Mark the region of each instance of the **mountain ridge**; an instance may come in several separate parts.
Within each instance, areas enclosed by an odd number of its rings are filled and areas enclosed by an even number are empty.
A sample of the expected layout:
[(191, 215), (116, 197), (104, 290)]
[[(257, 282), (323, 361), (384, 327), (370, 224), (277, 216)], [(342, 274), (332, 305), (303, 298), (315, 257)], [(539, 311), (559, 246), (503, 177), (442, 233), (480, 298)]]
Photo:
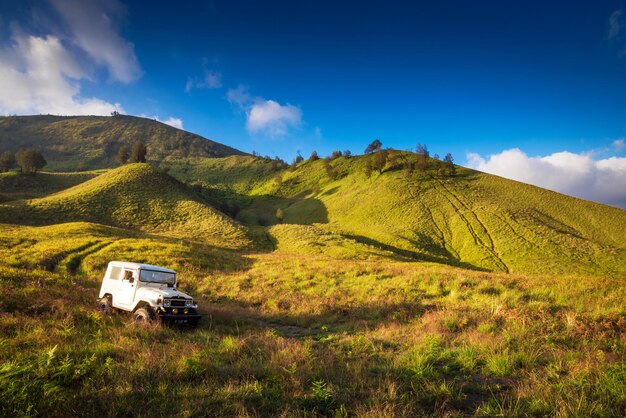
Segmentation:
[(41, 150), (48, 163), (46, 169), (54, 171), (67, 171), (106, 168), (117, 166), (116, 155), (118, 149), (123, 146), (130, 147), (134, 141), (139, 140), (145, 143), (148, 149), (147, 160), (151, 162), (164, 162), (172, 159), (225, 157), (231, 155), (245, 155), (247, 154), (234, 148), (151, 119), (127, 115), (105, 116), (71, 116), (34, 115), (30, 116), (8, 116), (0, 117), (0, 150), (10, 150), (15, 151), (20, 148), (32, 147)]

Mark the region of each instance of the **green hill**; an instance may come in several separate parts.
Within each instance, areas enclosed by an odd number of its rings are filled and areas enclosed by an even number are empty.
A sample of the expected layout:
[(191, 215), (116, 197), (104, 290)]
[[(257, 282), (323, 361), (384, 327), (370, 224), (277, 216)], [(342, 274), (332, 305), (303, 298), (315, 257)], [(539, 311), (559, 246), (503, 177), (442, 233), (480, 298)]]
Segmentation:
[(68, 173), (40, 172), (35, 175), (23, 175), (16, 171), (12, 171), (4, 173), (0, 173), (0, 201), (23, 199), (28, 199), (42, 197), (79, 184), (96, 176), (102, 173), (101, 171), (95, 171)]
[(48, 225), (76, 221), (92, 222), (129, 229), (162, 233), (174, 236), (188, 237), (228, 248), (247, 247), (250, 243), (246, 229), (218, 211), (205, 204), (182, 184), (169, 176), (160, 172), (148, 164), (130, 164), (108, 172), (76, 186), (46, 197), (32, 200), (10, 202), (0, 206), (0, 222), (31, 225)]
[(33, 147), (41, 150), (48, 162), (47, 169), (59, 171), (69, 171), (77, 169), (91, 169), (117, 166), (115, 158), (118, 149), (123, 145), (130, 146), (135, 140), (141, 140), (147, 145), (148, 151), (147, 160), (160, 162), (187, 158), (224, 157), (231, 155), (244, 155), (244, 153), (235, 149), (153, 120), (139, 117), (121, 115), (113, 117), (89, 116), (75, 116), (69, 117), (45, 115), (38, 116), (20, 116), (0, 117), (0, 150), (11, 150), (15, 151), (21, 147)]
[(493, 271), (551, 274), (584, 274), (618, 276), (626, 276), (626, 211), (620, 209), (567, 196), (529, 185), (459, 167), (457, 176), (451, 177), (422, 173), (407, 176), (399, 164), (389, 164), (381, 174), (376, 172), (367, 178), (365, 174), (366, 157), (339, 158), (329, 164), (336, 173), (336, 179), (330, 179), (323, 160), (303, 162), (294, 169), (272, 170), (267, 160), (233, 156), (228, 158), (205, 160), (193, 169), (173, 174), (188, 182), (201, 181), (211, 185), (207, 193), (215, 193), (239, 207), (236, 217), (244, 223), (276, 224), (275, 212), (279, 207), (285, 211), (285, 224), (314, 224), (355, 241), (418, 260), (431, 261)]

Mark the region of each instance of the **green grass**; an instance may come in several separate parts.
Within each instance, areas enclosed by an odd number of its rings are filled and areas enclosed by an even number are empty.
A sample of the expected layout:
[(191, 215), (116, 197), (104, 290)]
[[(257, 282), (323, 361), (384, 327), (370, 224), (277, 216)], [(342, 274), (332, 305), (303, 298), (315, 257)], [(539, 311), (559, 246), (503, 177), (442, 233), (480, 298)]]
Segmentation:
[[(144, 163), (113, 169), (80, 183), (80, 175), (43, 173), (27, 178), (11, 173), (0, 177), (0, 195), (22, 181), (22, 199), (0, 203), (0, 298), (0, 416), (18, 416), (404, 416), (622, 416), (626, 406), (626, 212), (459, 167), (456, 178), (406, 173), (396, 163), (367, 178), (363, 172), (367, 157), (339, 158), (330, 163), (335, 174), (331, 179), (323, 161), (307, 162), (286, 169), (275, 162), (249, 156), (203, 159), (182, 155), (160, 163), (161, 170)], [(101, 278), (110, 260), (126, 260), (161, 265), (178, 270), (183, 289), (198, 299), (204, 318), (198, 331), (186, 332), (157, 325), (141, 327), (130, 324), (128, 314), (103, 315), (94, 309)], [(44, 117), (38, 123), (71, 122), (65, 118)], [(285, 212), (284, 224), (274, 217), (278, 208)]]
[(364, 173), (365, 157), (339, 158), (330, 163), (338, 174), (336, 180), (328, 177), (322, 160), (301, 162), (295, 169), (275, 170), (267, 160), (234, 156), (224, 159), (206, 159), (183, 172), (174, 167), (169, 173), (187, 182), (204, 182), (211, 185), (207, 190), (208, 194), (239, 209), (234, 215), (244, 224), (269, 225), (278, 223), (275, 214), (279, 207), (286, 213), (284, 223), (305, 225), (324, 224), (324, 229), (352, 240), (406, 257), (482, 270), (540, 274), (576, 274), (618, 277), (626, 277), (626, 214), (624, 210), (575, 198), (494, 176), (459, 167), (457, 175), (453, 178), (418, 173), (407, 177), (399, 164), (388, 166), (382, 174), (375, 173), (368, 179)]
[(18, 116), (0, 117), (0, 150), (16, 150), (21, 147), (34, 147), (41, 150), (48, 163), (46, 169), (58, 171), (67, 171), (113, 167), (117, 165), (115, 158), (118, 148), (124, 145), (129, 147), (136, 140), (140, 140), (148, 146), (148, 161), (176, 160), (191, 157), (224, 157), (230, 155), (244, 155), (240, 151), (196, 135), (150, 119), (130, 116), (105, 117), (99, 116), (62, 116), (41, 115), (37, 116)]
[[(29, 246), (3, 243), (1, 251), (19, 253), (23, 261), (32, 255), (33, 246), (62, 245), (46, 238), (71, 233), (74, 239), (107, 239), (122, 234), (106, 247), (97, 249), (83, 259), (75, 275), (66, 272), (47, 272), (29, 264), (0, 267), (0, 415), (373, 415), (373, 416), (619, 416), (626, 406), (626, 323), (623, 280), (578, 280), (476, 272), (419, 262), (385, 261), (384, 259), (348, 260), (322, 255), (256, 254), (243, 255), (197, 243), (173, 240), (164, 242), (159, 236), (128, 236), (117, 230), (90, 224), (51, 227), (5, 227), (3, 235), (25, 240), (27, 236), (38, 242)], [(108, 260), (142, 256), (179, 270), (184, 289), (199, 299), (204, 320), (194, 333), (161, 327), (134, 327), (126, 315), (103, 316), (94, 307), (100, 280)], [(67, 251), (79, 254), (67, 235)], [(494, 324), (485, 332), (484, 323)]]
[(0, 201), (27, 199), (42, 197), (79, 184), (88, 180), (102, 173), (101, 171), (94, 171), (74, 173), (65, 173), (39, 172), (35, 175), (26, 175), (16, 171), (10, 171), (12, 172), (0, 173)]
[(160, 233), (165, 235), (191, 237), (201, 241), (229, 248), (242, 248), (252, 245), (246, 228), (204, 203), (182, 184), (146, 164), (130, 164), (108, 172), (79, 185), (40, 199), (11, 202), (0, 206), (0, 220), (5, 222), (37, 225), (76, 221), (92, 222), (129, 229)]

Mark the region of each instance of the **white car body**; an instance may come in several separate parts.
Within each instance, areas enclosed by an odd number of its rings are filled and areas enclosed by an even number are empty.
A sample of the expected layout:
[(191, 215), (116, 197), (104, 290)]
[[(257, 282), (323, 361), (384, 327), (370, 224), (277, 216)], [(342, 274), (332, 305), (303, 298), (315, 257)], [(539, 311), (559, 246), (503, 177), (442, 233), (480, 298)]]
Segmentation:
[(153, 313), (161, 319), (176, 320), (200, 319), (197, 313), (197, 305), (191, 296), (177, 290), (176, 271), (167, 268), (146, 264), (117, 261), (112, 261), (108, 265), (100, 290), (99, 298), (109, 298), (112, 307), (123, 311), (134, 312), (140, 308), (151, 309)]

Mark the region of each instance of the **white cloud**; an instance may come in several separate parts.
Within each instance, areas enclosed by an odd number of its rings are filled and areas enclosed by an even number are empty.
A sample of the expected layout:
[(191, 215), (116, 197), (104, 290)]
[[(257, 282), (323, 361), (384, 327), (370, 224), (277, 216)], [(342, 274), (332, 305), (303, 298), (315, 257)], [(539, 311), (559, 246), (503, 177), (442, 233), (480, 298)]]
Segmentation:
[(193, 88), (200, 89), (217, 89), (222, 87), (222, 83), (221, 78), (222, 76), (220, 72), (209, 70), (205, 70), (204, 76), (202, 80), (192, 78), (188, 78), (185, 88), (185, 92), (190, 92)]
[(253, 99), (249, 93), (249, 87), (241, 84), (236, 87), (238, 88), (232, 89), (232, 88), (227, 91), (227, 98), (230, 103), (234, 104), (241, 109), (244, 110), (252, 105)]
[(248, 113), (248, 117), (246, 126), (249, 131), (253, 133), (260, 132), (264, 132), (271, 136), (285, 136), (289, 127), (296, 127), (300, 125), (302, 117), (302, 113), (300, 109), (290, 104), (282, 105), (272, 100), (264, 100), (254, 104)]
[(15, 35), (10, 45), (0, 50), (0, 113), (5, 115), (12, 114), (20, 114), (47, 113), (63, 115), (107, 115), (114, 111), (123, 112), (122, 106), (95, 98), (85, 98), (80, 96), (79, 80), (89, 77), (72, 54), (66, 49), (56, 36), (39, 37), (26, 35)]
[(624, 138), (618, 138), (612, 142), (613, 147), (618, 151), (621, 151), (625, 149), (626, 147), (625, 141)]
[(182, 119), (178, 118), (171, 117), (163, 121), (163, 123), (174, 127), (182, 130), (183, 128), (183, 123)]
[(259, 97), (252, 97), (248, 91), (248, 87), (240, 85), (235, 89), (229, 89), (227, 93), (227, 99), (233, 104), (246, 113), (246, 128), (251, 133), (263, 133), (271, 137), (278, 137), (286, 135), (289, 129), (299, 127), (302, 122), (302, 113), (301, 109), (288, 103), (283, 105), (273, 100), (269, 100)]
[(584, 153), (578, 154), (565, 151), (551, 154), (546, 156), (530, 157), (520, 149), (516, 148), (491, 155), (486, 159), (475, 153), (467, 154), (467, 164), (470, 168), (531, 184), (559, 192), (620, 207), (626, 208), (626, 158), (614, 157), (598, 160), (592, 159), (591, 154)]
[(168, 119), (162, 120), (157, 116), (148, 116), (144, 114), (141, 114), (140, 117), (142, 117), (155, 120), (162, 123), (166, 124), (179, 129), (184, 129), (182, 119), (173, 117), (169, 117)]
[(609, 25), (607, 35), (607, 39), (613, 39), (618, 37), (622, 28), (622, 21), (621, 17), (623, 13), (622, 10), (617, 10), (612, 13), (609, 19)]
[(115, 20), (126, 13), (125, 7), (116, 0), (95, 0), (91, 1), (77, 0), (51, 0), (54, 7), (64, 19), (72, 33), (71, 42), (86, 52), (96, 63), (107, 67), (113, 79), (126, 83), (137, 79), (143, 74), (134, 51), (134, 45), (121, 37), (115, 27)]

